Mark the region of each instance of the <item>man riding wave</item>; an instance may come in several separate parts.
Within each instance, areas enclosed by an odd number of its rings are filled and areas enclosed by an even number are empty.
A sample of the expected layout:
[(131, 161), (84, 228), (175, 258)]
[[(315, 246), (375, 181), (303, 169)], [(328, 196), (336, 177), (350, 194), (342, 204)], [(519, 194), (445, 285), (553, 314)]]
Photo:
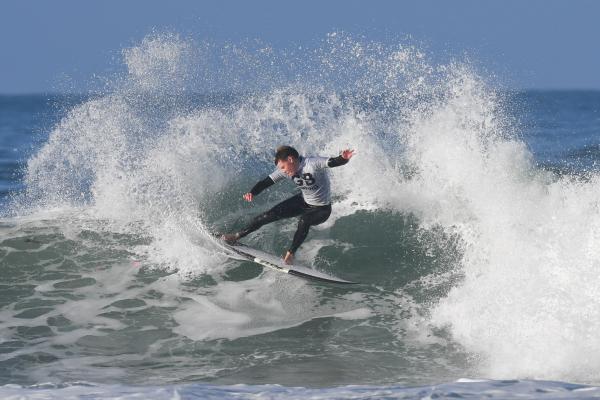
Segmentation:
[(255, 196), (278, 181), (288, 178), (292, 180), (302, 192), (276, 205), (269, 210), (257, 216), (244, 228), (238, 232), (221, 235), (222, 239), (229, 243), (234, 243), (238, 240), (257, 230), (264, 225), (284, 218), (300, 217), (293, 240), (284, 257), (284, 263), (291, 264), (295, 253), (307, 236), (310, 226), (321, 224), (329, 218), (331, 210), (330, 182), (327, 169), (344, 165), (351, 159), (355, 152), (349, 149), (343, 150), (339, 156), (330, 158), (314, 156), (306, 157), (300, 156), (295, 148), (288, 146), (281, 146), (276, 149), (275, 160), (276, 170), (258, 183), (247, 193), (242, 196), (246, 201), (251, 202)]

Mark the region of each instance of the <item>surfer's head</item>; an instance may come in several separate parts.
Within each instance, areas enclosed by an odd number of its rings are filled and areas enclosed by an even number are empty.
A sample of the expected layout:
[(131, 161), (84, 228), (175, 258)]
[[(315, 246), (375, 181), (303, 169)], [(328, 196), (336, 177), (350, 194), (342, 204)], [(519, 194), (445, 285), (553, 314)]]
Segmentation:
[(278, 168), (282, 170), (286, 175), (291, 176), (295, 174), (298, 169), (299, 163), (299, 153), (292, 146), (279, 146), (276, 150), (275, 159), (275, 163)]

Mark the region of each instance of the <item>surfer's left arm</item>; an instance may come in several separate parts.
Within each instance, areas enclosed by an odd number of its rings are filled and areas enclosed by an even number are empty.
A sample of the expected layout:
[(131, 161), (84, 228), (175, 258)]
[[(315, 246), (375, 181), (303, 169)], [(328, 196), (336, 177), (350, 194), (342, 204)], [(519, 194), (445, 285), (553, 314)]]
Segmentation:
[(354, 150), (350, 149), (344, 149), (339, 156), (329, 158), (327, 162), (327, 166), (331, 168), (344, 165), (348, 163), (350, 159), (354, 156), (355, 152)]

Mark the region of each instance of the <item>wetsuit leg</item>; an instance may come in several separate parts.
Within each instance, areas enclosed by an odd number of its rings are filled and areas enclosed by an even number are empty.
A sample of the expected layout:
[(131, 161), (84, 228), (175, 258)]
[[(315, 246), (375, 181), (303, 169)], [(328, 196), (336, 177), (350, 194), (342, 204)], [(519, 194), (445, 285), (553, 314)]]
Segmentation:
[(264, 225), (281, 219), (295, 217), (302, 214), (305, 210), (306, 203), (302, 200), (302, 195), (298, 194), (276, 205), (269, 210), (255, 217), (248, 226), (247, 226), (238, 233), (239, 239), (257, 230)]
[(326, 221), (329, 217), (331, 213), (331, 205), (327, 205), (328, 206), (311, 207), (302, 215), (298, 223), (298, 227), (293, 239), (292, 245), (289, 249), (290, 253), (295, 253), (296, 251), (306, 238), (309, 231), (310, 226), (320, 224)]

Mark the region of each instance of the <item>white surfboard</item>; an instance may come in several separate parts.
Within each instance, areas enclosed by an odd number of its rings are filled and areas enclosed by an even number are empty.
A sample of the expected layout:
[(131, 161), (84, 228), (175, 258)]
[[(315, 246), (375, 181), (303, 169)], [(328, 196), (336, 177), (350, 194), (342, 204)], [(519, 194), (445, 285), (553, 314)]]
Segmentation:
[(277, 271), (304, 278), (325, 282), (343, 284), (354, 284), (358, 283), (345, 280), (314, 270), (314, 269), (298, 265), (289, 265), (284, 263), (282, 259), (260, 250), (252, 248), (238, 242), (234, 244), (230, 244), (220, 241), (222, 246), (230, 252), (247, 260)]

